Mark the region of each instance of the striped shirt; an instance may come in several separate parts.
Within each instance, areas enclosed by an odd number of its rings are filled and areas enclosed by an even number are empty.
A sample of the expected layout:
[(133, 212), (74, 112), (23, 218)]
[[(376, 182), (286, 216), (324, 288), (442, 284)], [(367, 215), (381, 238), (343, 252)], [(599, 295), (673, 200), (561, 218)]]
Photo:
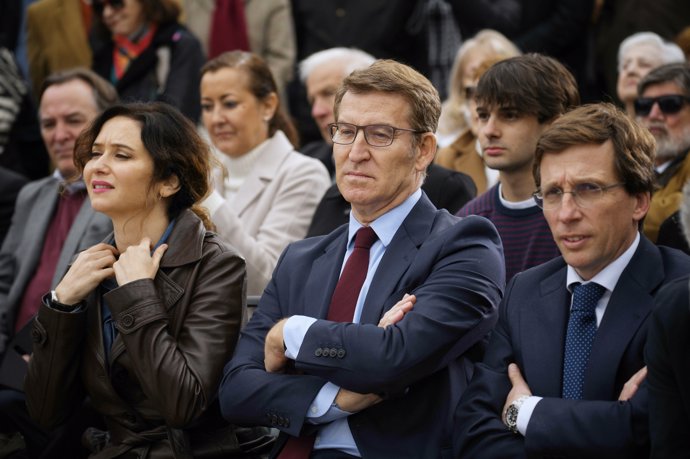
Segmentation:
[(457, 212), (457, 216), (479, 215), (489, 219), (496, 227), (503, 243), (506, 271), (506, 281), (510, 280), (514, 275), (529, 268), (546, 262), (560, 255), (542, 211), (536, 204), (532, 207), (521, 209), (511, 209), (504, 206), (499, 198), (499, 186), (495, 185), (483, 194), (469, 202)]

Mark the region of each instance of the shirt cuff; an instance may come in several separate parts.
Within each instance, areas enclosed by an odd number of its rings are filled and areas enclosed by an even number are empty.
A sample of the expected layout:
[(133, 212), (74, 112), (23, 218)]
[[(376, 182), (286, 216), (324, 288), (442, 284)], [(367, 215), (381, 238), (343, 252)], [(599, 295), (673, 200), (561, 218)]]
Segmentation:
[(524, 436), (525, 436), (530, 419), (535, 408), (537, 404), (543, 397), (531, 396), (523, 401), (519, 409), (516, 424), (517, 430)]
[(310, 406), (307, 415), (306, 421), (312, 424), (325, 424), (341, 418), (346, 417), (353, 413), (342, 410), (335, 404), (335, 400), (340, 389), (340, 387), (328, 381), (321, 389)]
[(203, 201), (201, 205), (207, 208), (211, 216), (224, 204), (226, 200), (218, 191), (214, 189), (212, 193)]
[(283, 334), (283, 339), (286, 350), (284, 355), (289, 359), (295, 360), (297, 357), (305, 336), (310, 326), (318, 319), (306, 316), (296, 315), (289, 318), (284, 325)]

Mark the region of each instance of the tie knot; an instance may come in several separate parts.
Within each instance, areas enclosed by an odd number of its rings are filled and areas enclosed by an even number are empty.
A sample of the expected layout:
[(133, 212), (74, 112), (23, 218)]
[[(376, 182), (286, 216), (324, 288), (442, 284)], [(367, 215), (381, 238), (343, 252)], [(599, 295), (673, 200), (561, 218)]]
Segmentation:
[(572, 310), (574, 311), (593, 312), (594, 311), (599, 300), (605, 291), (604, 286), (591, 282), (586, 284), (576, 284), (573, 290), (573, 299)]
[(374, 230), (370, 227), (361, 227), (357, 232), (355, 236), (355, 248), (370, 249), (375, 242), (378, 238)]

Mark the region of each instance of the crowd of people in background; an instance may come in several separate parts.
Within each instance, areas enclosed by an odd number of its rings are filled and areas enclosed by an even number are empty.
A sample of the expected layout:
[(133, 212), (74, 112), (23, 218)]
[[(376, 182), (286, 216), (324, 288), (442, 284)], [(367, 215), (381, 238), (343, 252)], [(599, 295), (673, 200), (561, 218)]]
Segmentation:
[(685, 0), (347, 0), (3, 0), (0, 4), (0, 458), (372, 458), (671, 458), (690, 457), (690, 306), (690, 3)]

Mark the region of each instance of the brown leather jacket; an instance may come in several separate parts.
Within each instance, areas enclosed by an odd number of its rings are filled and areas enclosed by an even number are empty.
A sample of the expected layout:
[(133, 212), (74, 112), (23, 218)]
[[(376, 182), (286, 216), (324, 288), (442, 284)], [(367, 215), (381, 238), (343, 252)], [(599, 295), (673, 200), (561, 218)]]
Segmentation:
[(185, 211), (177, 219), (155, 279), (134, 281), (104, 294), (119, 333), (111, 346), (109, 362), (105, 362), (99, 288), (87, 298), (86, 307), (80, 312), (61, 312), (43, 304), (34, 323), (34, 350), (25, 384), (28, 409), (32, 417), (43, 426), (50, 427), (63, 423), (88, 393), (94, 408), (104, 416), (110, 435), (109, 441), (95, 458), (115, 457), (128, 451), (135, 457), (190, 457), (178, 451), (189, 450), (189, 435), (180, 429), (203, 424), (207, 408), (215, 399), (224, 365), (233, 353), (243, 316), (245, 296), (245, 264), (242, 258), (212, 233), (206, 232), (200, 220), (190, 211)]

